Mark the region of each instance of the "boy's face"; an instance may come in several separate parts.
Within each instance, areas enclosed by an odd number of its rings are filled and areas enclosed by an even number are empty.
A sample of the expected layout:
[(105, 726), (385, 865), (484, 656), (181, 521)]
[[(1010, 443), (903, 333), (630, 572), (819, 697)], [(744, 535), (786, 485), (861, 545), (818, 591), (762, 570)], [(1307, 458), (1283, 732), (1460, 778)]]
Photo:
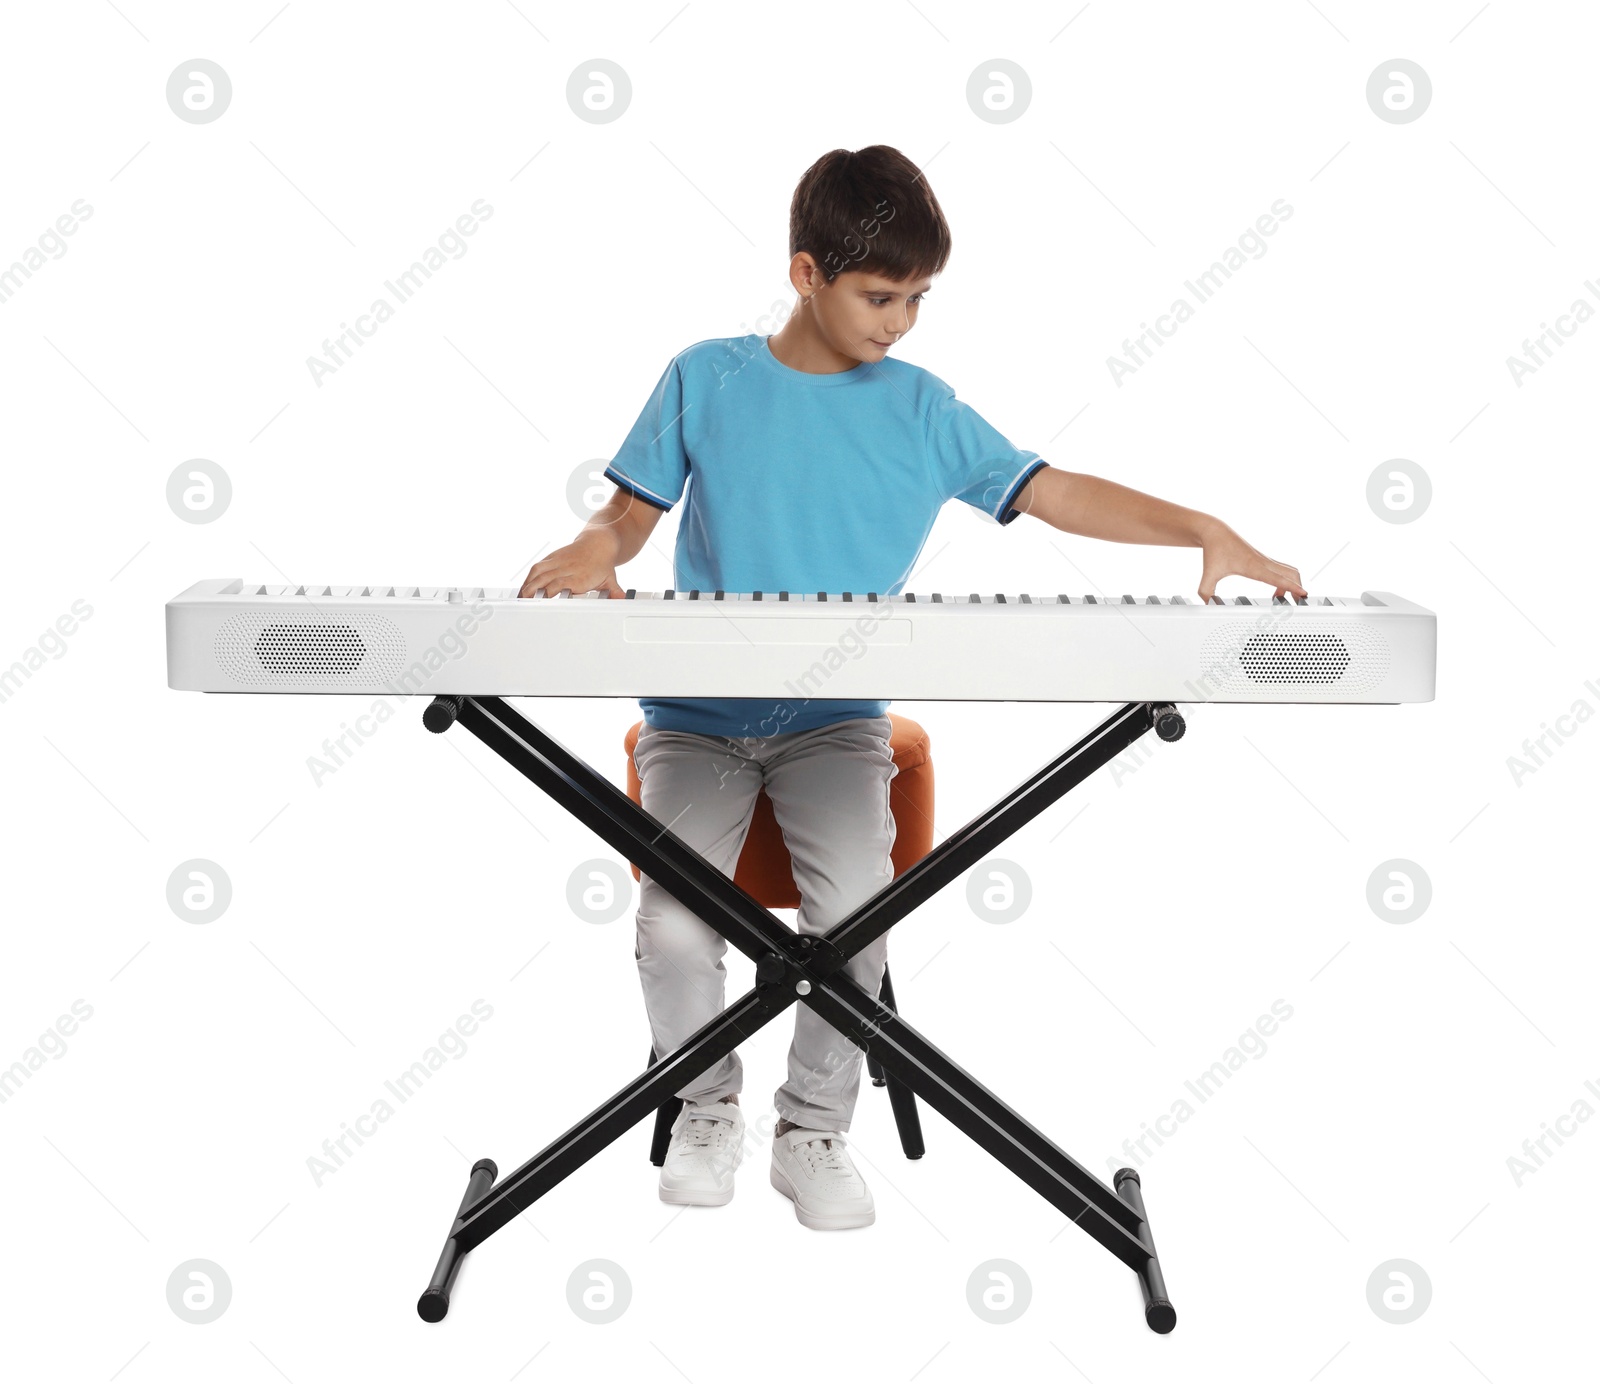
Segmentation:
[(865, 362), (878, 362), (916, 323), (920, 305), (932, 284), (931, 275), (915, 280), (893, 280), (868, 272), (845, 271), (821, 286), (809, 302), (818, 328), (831, 347), (851, 358)]

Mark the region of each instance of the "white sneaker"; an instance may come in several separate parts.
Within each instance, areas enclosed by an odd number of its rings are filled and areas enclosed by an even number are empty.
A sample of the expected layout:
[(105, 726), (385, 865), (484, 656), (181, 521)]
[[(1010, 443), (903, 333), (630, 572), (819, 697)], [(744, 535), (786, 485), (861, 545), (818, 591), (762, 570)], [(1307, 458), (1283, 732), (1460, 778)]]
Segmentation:
[(862, 1227), (872, 1224), (876, 1216), (872, 1196), (845, 1149), (847, 1142), (842, 1132), (795, 1128), (774, 1137), (770, 1177), (771, 1185), (794, 1202), (797, 1219), (805, 1226), (821, 1231)]
[(720, 1101), (705, 1105), (685, 1105), (673, 1125), (670, 1143), (660, 1172), (659, 1191), (661, 1201), (681, 1205), (716, 1206), (728, 1204), (734, 1193), (734, 1172), (742, 1159), (744, 1142), (744, 1120), (738, 1104)]

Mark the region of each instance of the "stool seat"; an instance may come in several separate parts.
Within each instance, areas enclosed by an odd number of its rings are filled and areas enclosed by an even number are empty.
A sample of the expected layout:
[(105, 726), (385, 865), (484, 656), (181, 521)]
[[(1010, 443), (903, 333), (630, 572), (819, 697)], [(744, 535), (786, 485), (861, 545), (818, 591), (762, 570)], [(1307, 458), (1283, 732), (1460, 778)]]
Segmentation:
[[(890, 746), (898, 772), (890, 786), (891, 809), (897, 827), (891, 858), (896, 878), (929, 853), (934, 845), (934, 777), (927, 732), (915, 720), (890, 712)], [(767, 909), (799, 908), (801, 901), (793, 876), (791, 859), (764, 785), (758, 793), (751, 825), (733, 876), (735, 883)], [(645, 722), (634, 723), (625, 738), (629, 795), (635, 803), (641, 803), (641, 786), (633, 753)], [(637, 864), (631, 866), (635, 880), (641, 876)]]

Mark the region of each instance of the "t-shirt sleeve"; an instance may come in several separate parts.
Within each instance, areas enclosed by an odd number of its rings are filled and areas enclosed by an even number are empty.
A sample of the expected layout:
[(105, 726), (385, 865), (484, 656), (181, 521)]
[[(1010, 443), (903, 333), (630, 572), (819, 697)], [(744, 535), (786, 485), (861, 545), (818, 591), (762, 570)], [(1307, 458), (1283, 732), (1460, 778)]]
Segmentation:
[(1003, 525), (1011, 523), (1021, 512), (1011, 507), (1030, 478), (1048, 464), (1032, 451), (1017, 448), (972, 407), (957, 399), (952, 388), (940, 382), (940, 391), (927, 417), (926, 448), (941, 502), (956, 498), (986, 513)]
[(668, 365), (639, 416), (603, 475), (630, 493), (665, 511), (671, 510), (683, 494), (690, 468), (684, 440), (683, 417), (686, 411), (679, 359), (675, 357)]

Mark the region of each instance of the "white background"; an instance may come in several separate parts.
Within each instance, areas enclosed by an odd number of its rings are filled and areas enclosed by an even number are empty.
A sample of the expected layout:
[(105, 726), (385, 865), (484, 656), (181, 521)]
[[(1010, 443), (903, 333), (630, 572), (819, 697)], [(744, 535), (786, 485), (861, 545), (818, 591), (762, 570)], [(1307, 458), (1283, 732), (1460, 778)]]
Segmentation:
[[(700, 1381), (804, 1371), (844, 1377), (1507, 1381), (1591, 1372), (1597, 1122), (1588, 1121), (1518, 1186), (1506, 1161), (1597, 1085), (1591, 720), (1518, 786), (1506, 760), (1595, 687), (1593, 400), (1600, 325), (1587, 324), (1519, 388), (1505, 362), (1600, 277), (1591, 151), (1598, 24), (1588, 5), (1354, 3), (770, 6), (186, 5), (85, 3), (7, 8), (0, 265), (19, 259), (81, 197), (93, 216), (0, 306), (6, 506), (0, 664), (21, 658), (77, 599), (94, 613), (0, 708), (8, 822), (0, 1065), (18, 1061), (80, 999), (94, 1012), (0, 1107), (7, 1209), (2, 1358), (13, 1376), (64, 1380), (566, 1378), (581, 1370)], [(318, 787), (306, 764), (352, 709), (329, 697), (201, 697), (165, 688), (162, 603), (197, 579), (506, 584), (577, 531), (567, 479), (615, 450), (673, 352), (787, 309), (787, 205), (796, 179), (823, 151), (884, 141), (923, 165), (953, 227), (955, 253), (900, 355), (942, 376), (1019, 446), (1218, 515), (1326, 595), (1392, 589), (1439, 612), (1438, 700), (1404, 707), (1198, 707), (1184, 739), (1101, 774), (1006, 843), (1033, 901), (1016, 923), (983, 923), (954, 885), (890, 935), (901, 1008), (915, 1025), (1098, 1173), (1277, 999), (1294, 1015), (1141, 1169), (1179, 1323), (1167, 1338), (1146, 1331), (1133, 1275), (926, 1106), (927, 1158), (901, 1158), (884, 1093), (864, 1084), (851, 1139), (879, 1206), (871, 1229), (826, 1236), (799, 1227), (756, 1146), (727, 1209), (675, 1212), (659, 1203), (641, 1125), (470, 1256), (443, 1326), (413, 1312), (475, 1158), (515, 1168), (637, 1073), (648, 1045), (629, 920), (595, 926), (566, 905), (573, 871), (614, 854), (466, 735), (427, 736), (412, 701)], [(942, 512), (911, 590), (1193, 593), (1200, 554), (1074, 539), (1027, 517), (1001, 530), (955, 503)], [(932, 735), (941, 839), (1061, 751), (1109, 707), (897, 703)], [(1140, 372), (1116, 385), (1105, 361), (1280, 197), (1293, 218)], [(305, 361), (480, 197), (494, 216), (340, 372), (316, 386)], [(494, 1008), (465, 1049), (319, 1187), (306, 1163), (480, 998)], [(621, 785), (631, 702), (576, 700), (521, 708)], [(1368, 74), (1398, 55), (1431, 74), (1432, 106), (1413, 124), (1386, 124), (1366, 104)], [(598, 56), (631, 74), (632, 107), (612, 124), (584, 123), (565, 104), (568, 74)], [(168, 74), (198, 56), (229, 72), (233, 103), (213, 124), (185, 124), (166, 105)], [(234, 499), (213, 524), (183, 524), (165, 502), (167, 476), (193, 457), (224, 467)], [(968, 74), (998, 56), (1030, 73), (1033, 103), (1019, 120), (989, 124), (966, 105)], [(223, 866), (234, 896), (220, 920), (197, 926), (167, 907), (168, 875), (195, 856)], [(1422, 466), (1435, 495), (1414, 523), (1384, 523), (1365, 501), (1368, 475), (1394, 457)], [(567, 1303), (568, 1275), (594, 1258), (623, 1268), (633, 1301), (613, 1325), (582, 1322)], [(234, 1296), (217, 1321), (197, 1326), (167, 1306), (168, 1275), (191, 1258), (221, 1266)], [(1396, 925), (1368, 907), (1367, 878), (1393, 857), (1417, 863), (1434, 889), (1424, 916)], [(1003, 1327), (967, 1307), (968, 1276), (996, 1257), (1026, 1272), (1032, 1305)], [(1407, 1326), (1368, 1307), (1368, 1276), (1395, 1257), (1426, 1271), (1433, 1302)], [(747, 1117), (767, 1121), (789, 1035), (783, 1019), (745, 1047)], [(674, 513), (622, 577), (643, 590), (670, 586)], [(730, 952), (730, 993), (748, 985), (751, 963)]]

